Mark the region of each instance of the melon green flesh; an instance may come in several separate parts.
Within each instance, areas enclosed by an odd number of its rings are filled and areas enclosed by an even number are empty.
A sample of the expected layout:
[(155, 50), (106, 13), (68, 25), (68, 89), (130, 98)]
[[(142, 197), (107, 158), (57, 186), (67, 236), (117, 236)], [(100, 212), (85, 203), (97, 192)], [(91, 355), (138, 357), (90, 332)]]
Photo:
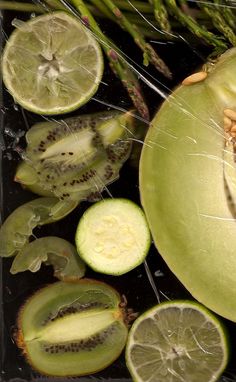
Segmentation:
[[(207, 81), (187, 87), (180, 87), (173, 94), (169, 101), (165, 102), (154, 119), (148, 132), (142, 154), (140, 168), (140, 186), (142, 203), (157, 247), (171, 269), (194, 297), (219, 314), (236, 322), (236, 284), (235, 279), (236, 267), (235, 246), (236, 248), (235, 219), (228, 198), (225, 180), (226, 179), (232, 192), (233, 183), (235, 179), (234, 167), (225, 162), (225, 140), (222, 125), (224, 108), (228, 107), (233, 108), (235, 100), (231, 78), (235, 68), (235, 60), (230, 59), (227, 67), (227, 59), (223, 64), (223, 68), (218, 64), (219, 70), (208, 75)], [(177, 101), (182, 103), (182, 108), (177, 105)], [(217, 81), (221, 81), (219, 87)]]
[(103, 68), (102, 54), (98, 43), (78, 19), (63, 12), (57, 12), (35, 18), (25, 23), (20, 23), (17, 30), (11, 35), (3, 54), (3, 77), (5, 84), (15, 99), (24, 107), (37, 113), (48, 114), (57, 114), (70, 111), (86, 102), (95, 92), (101, 79)]
[(127, 329), (122, 319), (122, 315), (119, 307), (120, 297), (113, 289), (102, 283), (88, 280), (84, 280), (72, 284), (59, 282), (41, 290), (27, 302), (21, 311), (18, 321), (18, 325), (22, 332), (28, 358), (32, 366), (44, 373), (54, 375), (80, 375), (95, 372), (105, 367), (118, 357), (124, 347), (127, 335)]
[(25, 161), (23, 165), (19, 166), (15, 177), (17, 181), (34, 188), (39, 189), (39, 193), (43, 188), (47, 192), (52, 192), (56, 197), (78, 200), (86, 199), (90, 194), (95, 192), (99, 193), (104, 189), (106, 185), (115, 180), (119, 175), (119, 171), (123, 164), (130, 154), (131, 146), (131, 141), (128, 139), (134, 128), (132, 116), (128, 113), (113, 112), (112, 111), (70, 118), (57, 122), (50, 122), (35, 124), (27, 133), (26, 138), (28, 144), (25, 155)]
[(126, 358), (129, 369), (135, 381), (140, 382), (150, 381), (155, 382), (177, 382), (181, 381), (196, 382), (211, 382), (216, 381), (224, 369), (226, 365), (228, 358), (227, 344), (224, 331), (219, 322), (208, 312), (196, 304), (185, 302), (170, 302), (153, 308), (139, 317), (133, 326), (129, 334), (126, 352)]

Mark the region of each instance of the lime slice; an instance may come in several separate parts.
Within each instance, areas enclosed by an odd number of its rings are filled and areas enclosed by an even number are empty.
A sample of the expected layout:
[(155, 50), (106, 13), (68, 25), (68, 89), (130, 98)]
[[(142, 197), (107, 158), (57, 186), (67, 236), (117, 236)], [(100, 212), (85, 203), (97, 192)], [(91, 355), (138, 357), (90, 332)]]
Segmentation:
[(61, 114), (74, 110), (88, 101), (96, 91), (100, 82), (103, 71), (103, 59), (100, 46), (91, 34), (77, 18), (64, 12), (56, 12), (37, 17), (26, 22), (17, 22), (17, 28), (11, 35), (5, 47), (2, 61), (3, 81), (17, 103), (29, 110), (39, 114)]
[(126, 351), (126, 358), (127, 364), (134, 381), (139, 382), (210, 382), (217, 381), (219, 376), (225, 368), (228, 358), (228, 348), (225, 330), (217, 319), (207, 310), (197, 303), (185, 301), (178, 301), (174, 302), (169, 302), (158, 305), (141, 315), (134, 323), (130, 331)]

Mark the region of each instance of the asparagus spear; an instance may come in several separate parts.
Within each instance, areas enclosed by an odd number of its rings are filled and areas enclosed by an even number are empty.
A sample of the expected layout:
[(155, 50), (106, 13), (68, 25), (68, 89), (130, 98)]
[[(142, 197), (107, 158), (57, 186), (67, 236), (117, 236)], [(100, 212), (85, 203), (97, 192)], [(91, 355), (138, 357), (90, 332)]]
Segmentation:
[(15, 1), (0, 1), (0, 9), (3, 10), (10, 10), (22, 12), (30, 12), (41, 13), (44, 11), (42, 6), (36, 4), (24, 3), (19, 2)]
[(214, 9), (217, 7), (211, 7), (211, 5), (200, 3), (200, 7), (205, 11), (208, 16), (212, 18), (212, 21), (214, 25), (228, 40), (233, 46), (236, 46), (236, 37), (233, 30), (232, 29), (225, 20), (223, 16), (221, 14), (217, 9)]
[(114, 4), (120, 9), (124, 11), (132, 11), (135, 9), (142, 13), (153, 13), (153, 7), (149, 4), (144, 1), (138, 1), (132, 0), (132, 5), (126, 0), (114, 0)]
[(115, 22), (115, 19), (113, 15), (103, 2), (102, 0), (90, 0), (91, 3), (100, 10), (100, 11), (106, 18), (110, 19), (110, 20)]
[(218, 10), (223, 16), (228, 25), (234, 30), (236, 30), (235, 17), (232, 10), (227, 4), (228, 1), (222, 3), (222, 0), (213, 0), (215, 5), (216, 6)]
[(149, 3), (153, 6), (154, 10), (154, 14), (155, 18), (162, 30), (168, 32), (168, 34), (171, 30), (170, 24), (168, 18), (168, 14), (162, 0), (149, 0)]
[(204, 40), (207, 44), (211, 45), (218, 50), (226, 50), (227, 48), (227, 44), (220, 38), (216, 36), (211, 32), (210, 32), (205, 28), (197, 23), (191, 16), (187, 15), (181, 11), (181, 10), (177, 5), (175, 0), (165, 0), (166, 5), (168, 10), (171, 14), (174, 17), (179, 20), (179, 21), (182, 25), (187, 27), (190, 31), (198, 37)]
[(146, 42), (145, 39), (138, 28), (134, 24), (130, 23), (124, 14), (120, 10), (113, 2), (112, 0), (102, 0), (112, 12), (119, 21), (121, 26), (132, 36), (135, 42), (140, 48), (144, 54), (144, 63), (148, 65), (149, 61), (156, 67), (158, 71), (159, 71), (168, 78), (171, 78), (171, 73), (169, 69), (164, 62), (158, 55), (149, 43)]
[(86, 5), (83, 0), (71, 0), (72, 3), (81, 15), (83, 21), (91, 30), (100, 42), (103, 49), (105, 53), (108, 58), (110, 65), (115, 74), (120, 78), (123, 84), (127, 90), (136, 108), (140, 114), (145, 120), (149, 120), (149, 114), (148, 109), (143, 98), (138, 80), (135, 74), (133, 73), (125, 59), (121, 57), (121, 55), (117, 53), (118, 49), (113, 42), (110, 41), (104, 34), (96, 22), (93, 16)]

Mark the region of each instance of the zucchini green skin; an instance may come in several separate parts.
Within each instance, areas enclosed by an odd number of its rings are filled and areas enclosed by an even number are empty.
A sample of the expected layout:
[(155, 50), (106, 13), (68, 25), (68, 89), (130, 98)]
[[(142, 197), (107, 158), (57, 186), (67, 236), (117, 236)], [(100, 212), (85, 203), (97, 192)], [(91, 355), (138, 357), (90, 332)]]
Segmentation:
[[(140, 188), (142, 204), (157, 248), (169, 267), (194, 297), (213, 311), (231, 320), (236, 322), (236, 220), (231, 208), (226, 190), (225, 179), (227, 165), (232, 166), (226, 161), (225, 152), (225, 139), (223, 125), (223, 112), (225, 108), (236, 109), (236, 86), (235, 81), (236, 59), (236, 49), (234, 48), (223, 55), (210, 73), (205, 81), (189, 86), (180, 86), (164, 103), (152, 122), (143, 147), (140, 164)], [(236, 170), (230, 167), (230, 181), (234, 184), (236, 176)]]

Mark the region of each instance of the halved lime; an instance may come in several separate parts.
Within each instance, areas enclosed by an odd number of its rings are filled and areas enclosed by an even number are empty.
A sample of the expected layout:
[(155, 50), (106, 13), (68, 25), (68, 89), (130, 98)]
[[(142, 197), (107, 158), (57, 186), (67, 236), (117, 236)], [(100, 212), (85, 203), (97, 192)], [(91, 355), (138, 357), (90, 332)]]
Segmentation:
[(103, 72), (103, 58), (100, 46), (89, 31), (83, 25), (79, 19), (64, 12), (59, 11), (37, 17), (19, 25), (11, 35), (5, 47), (2, 60), (3, 81), (17, 103), (27, 109), (39, 114), (61, 114), (74, 110), (88, 101), (96, 91), (100, 82)]
[(189, 301), (177, 301), (171, 302), (163, 303), (149, 310), (140, 316), (134, 323), (129, 334), (126, 350), (126, 362), (134, 381), (139, 382), (210, 382), (217, 381), (226, 366), (228, 358), (228, 348), (225, 330), (220, 322), (207, 309), (196, 303)]

